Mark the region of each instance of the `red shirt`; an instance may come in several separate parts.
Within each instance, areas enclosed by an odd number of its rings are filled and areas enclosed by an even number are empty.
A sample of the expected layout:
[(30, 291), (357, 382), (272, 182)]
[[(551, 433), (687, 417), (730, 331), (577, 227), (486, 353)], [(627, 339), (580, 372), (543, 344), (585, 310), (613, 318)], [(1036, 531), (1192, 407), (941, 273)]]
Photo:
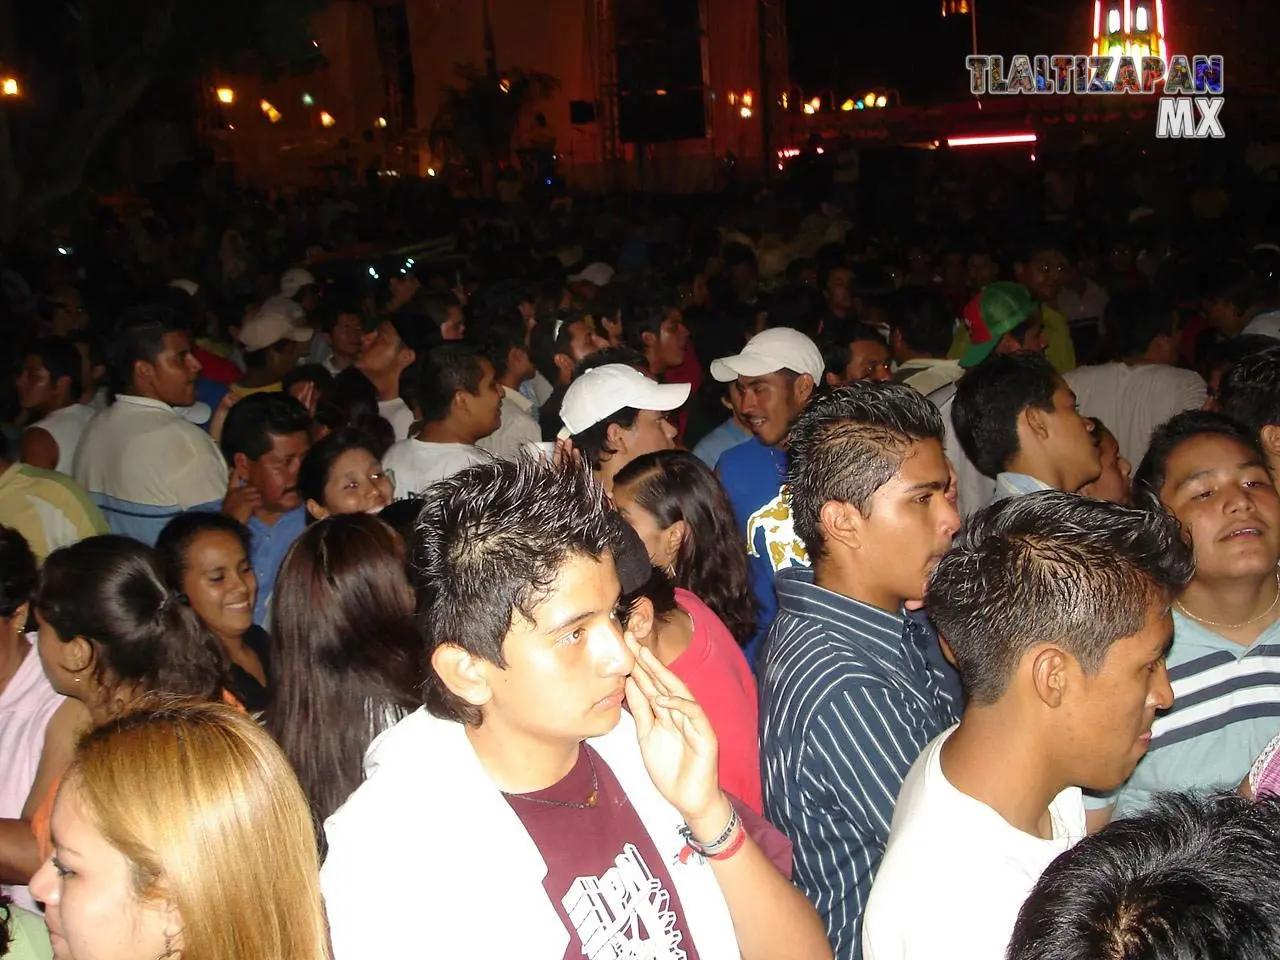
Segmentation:
[[(691, 398), (697, 395), (703, 384), (703, 372), (700, 361), (691, 342), (687, 346), (685, 359), (683, 363), (666, 371), (661, 379), (667, 383), (687, 383), (691, 385)], [(687, 404), (674, 414), (672, 421), (676, 425), (678, 442), (682, 442), (688, 422)]]
[[(583, 957), (644, 957), (656, 960), (698, 960), (698, 953), (688, 932), (676, 888), (644, 825), (606, 762), (584, 742), (575, 766), (565, 778), (548, 789), (525, 795), (506, 795), (506, 799), (536, 845), (548, 868), (543, 887), (570, 935), (564, 960), (579, 960)], [(588, 809), (582, 806), (595, 783), (597, 803)], [(556, 806), (540, 801), (563, 802), (577, 806)]]
[(224, 357), (219, 356), (200, 346), (195, 346), (192, 351), (192, 355), (198, 360), (202, 368), (201, 374), (206, 378), (229, 386), (239, 380), (243, 375), (243, 371), (232, 361)]
[(668, 665), (670, 670), (686, 684), (706, 713), (719, 742), (719, 779), (722, 789), (740, 799), (756, 813), (762, 813), (762, 793), (759, 757), (757, 685), (742, 650), (720, 618), (696, 596), (685, 589), (676, 588), (676, 602), (693, 621), (693, 637), (689, 647)]

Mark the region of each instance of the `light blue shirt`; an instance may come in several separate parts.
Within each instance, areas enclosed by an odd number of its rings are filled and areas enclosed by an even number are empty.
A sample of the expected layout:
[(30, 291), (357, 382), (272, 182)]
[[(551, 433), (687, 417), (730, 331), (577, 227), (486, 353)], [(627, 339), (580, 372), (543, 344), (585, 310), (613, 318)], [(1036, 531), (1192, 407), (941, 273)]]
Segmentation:
[(1174, 640), (1166, 662), (1175, 700), (1171, 709), (1156, 716), (1149, 748), (1126, 783), (1108, 796), (1086, 796), (1086, 806), (1095, 808), (1115, 803), (1114, 818), (1140, 812), (1157, 792), (1235, 790), (1248, 773), (1254, 760), (1280, 730), (1280, 622), (1272, 625), (1247, 647), (1227, 639), (1174, 610)]
[(1029, 475), (1012, 472), (1001, 472), (996, 478), (994, 492), (989, 503), (995, 503), (1013, 497), (1046, 490), (1052, 490), (1052, 487)]
[(694, 455), (711, 468), (715, 468), (720, 457), (724, 452), (751, 439), (751, 432), (741, 427), (734, 418), (732, 416), (722, 424), (707, 434), (693, 449)]
[(294, 510), (282, 515), (273, 526), (262, 522), (255, 516), (251, 516), (247, 525), (251, 535), (251, 563), (257, 579), (257, 597), (254, 610), (254, 624), (269, 629), (270, 601), (279, 569), (292, 543), (305, 531), (307, 514), (304, 505)]

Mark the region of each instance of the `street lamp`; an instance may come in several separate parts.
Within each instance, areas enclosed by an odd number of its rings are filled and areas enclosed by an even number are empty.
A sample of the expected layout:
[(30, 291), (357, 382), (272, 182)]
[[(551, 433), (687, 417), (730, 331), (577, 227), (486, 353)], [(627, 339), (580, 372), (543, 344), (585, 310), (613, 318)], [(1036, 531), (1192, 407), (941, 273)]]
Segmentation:
[(320, 111), (319, 118), (323, 127), (329, 128), (334, 126), (336, 122), (335, 118), (327, 111)]
[(12, 77), (4, 77), (0, 82), (0, 95), (7, 97), (18, 97), (21, 92), (20, 84), (16, 78)]
[(235, 92), (232, 88), (223, 86), (216, 89), (215, 93), (219, 102), (225, 105), (232, 105), (235, 101)]

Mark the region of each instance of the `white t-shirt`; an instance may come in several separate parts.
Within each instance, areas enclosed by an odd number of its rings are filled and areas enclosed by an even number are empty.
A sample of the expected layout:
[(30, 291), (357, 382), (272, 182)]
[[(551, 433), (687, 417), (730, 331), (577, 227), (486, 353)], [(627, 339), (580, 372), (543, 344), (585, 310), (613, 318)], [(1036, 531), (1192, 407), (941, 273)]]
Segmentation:
[(405, 499), (421, 495), (429, 486), (473, 465), (489, 461), (489, 456), (477, 447), (465, 444), (425, 442), (412, 438), (396, 442), (382, 459), (384, 468), (393, 472), (396, 499)]
[(1202, 408), (1207, 395), (1207, 385), (1197, 373), (1162, 364), (1137, 364), (1111, 363), (1102, 365), (1081, 367), (1066, 374), (1065, 379), (1075, 393), (1082, 415), (1100, 419), (1116, 437), (1120, 451), (1136, 470), (1146, 452), (1153, 429), (1182, 411)]
[(864, 960), (1003, 960), (1020, 908), (1043, 872), (1054, 859), (1085, 836), (1085, 813), (1080, 789), (1070, 787), (1055, 798), (1050, 807), (1054, 840), (1043, 840), (1015, 828), (990, 807), (956, 789), (944, 776), (939, 760), (942, 745), (955, 730), (955, 726), (930, 742), (906, 776), (897, 802), (886, 851), (870, 895), (863, 925)]
[(55, 470), (70, 477), (75, 454), (85, 427), (98, 411), (92, 405), (76, 403), (54, 411), (27, 429), (40, 428), (47, 432), (58, 445), (58, 459)]
[(391, 424), (397, 442), (407, 439), (414, 422), (413, 411), (402, 398), (397, 397), (388, 401), (380, 401), (378, 405), (380, 415)]

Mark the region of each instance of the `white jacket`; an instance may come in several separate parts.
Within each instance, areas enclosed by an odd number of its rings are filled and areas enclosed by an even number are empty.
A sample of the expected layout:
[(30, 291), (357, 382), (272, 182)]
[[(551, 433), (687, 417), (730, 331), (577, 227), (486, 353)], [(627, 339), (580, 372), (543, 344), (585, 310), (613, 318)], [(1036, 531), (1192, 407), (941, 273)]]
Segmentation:
[[(325, 823), (329, 852), (321, 873), (335, 960), (379, 958), (445, 958), (562, 960), (570, 937), (542, 886), (547, 866), (521, 822), (483, 768), (460, 723), (437, 718), (420, 708), (375, 740), (366, 756), (366, 781)], [(709, 864), (694, 858), (679, 864), (681, 817), (654, 787), (641, 758), (632, 717), (624, 711), (616, 729), (589, 742), (617, 777), (666, 866), (683, 908), (685, 924), (703, 960), (739, 960), (740, 954), (728, 909)]]

